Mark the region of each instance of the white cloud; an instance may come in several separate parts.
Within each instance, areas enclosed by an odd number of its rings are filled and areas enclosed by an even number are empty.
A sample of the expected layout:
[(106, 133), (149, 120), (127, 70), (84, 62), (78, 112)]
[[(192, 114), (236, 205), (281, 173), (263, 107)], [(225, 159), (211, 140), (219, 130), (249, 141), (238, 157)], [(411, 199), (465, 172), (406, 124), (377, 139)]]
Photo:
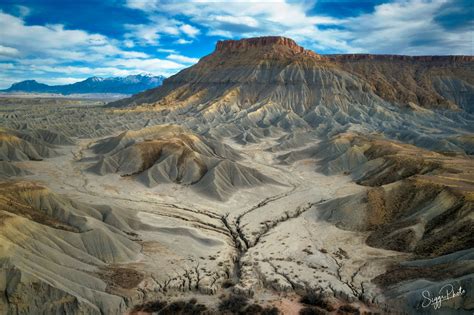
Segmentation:
[(160, 37), (158, 33), (159, 27), (157, 26), (153, 26), (142, 24), (132, 25), (128, 24), (124, 26), (130, 31), (125, 35), (127, 38), (131, 38), (135, 39), (141, 43), (147, 45), (157, 45)]
[(86, 77), (81, 78), (69, 77), (59, 77), (55, 78), (37, 78), (36, 81), (50, 85), (61, 85), (72, 84), (77, 82), (82, 81), (86, 79)]
[(0, 45), (0, 56), (4, 56), (11, 57), (16, 56), (20, 53), (19, 52), (16, 48)]
[(0, 45), (3, 47), (8, 47), (22, 53), (22, 57), (31, 57), (52, 56), (57, 59), (99, 59), (113, 55), (136, 58), (139, 57), (144, 58), (149, 57), (145, 54), (140, 52), (125, 51), (119, 48), (114, 41), (100, 34), (93, 34), (80, 30), (73, 30), (65, 29), (63, 25), (58, 24), (41, 26), (39, 25), (25, 25), (24, 21), (17, 17), (4, 13), (0, 11), (0, 28), (2, 31), (0, 38)]
[(472, 54), (473, 50), (472, 33), (472, 29), (450, 31), (437, 24), (434, 19), (435, 16), (448, 1), (442, 0), (425, 1), (421, 0), (408, 0), (382, 4), (375, 7), (374, 12), (349, 19), (346, 23), (348, 36), (352, 46), (363, 49), (368, 52), (415, 55), (426, 54)]
[(181, 38), (177, 40), (173, 43), (180, 44), (189, 44), (193, 42), (192, 40), (187, 40), (183, 38)]
[[(473, 54), (472, 31), (472, 22), (465, 23), (464, 27), (454, 30), (445, 29), (434, 18), (442, 13), (447, 14), (451, 11), (469, 10), (465, 4), (460, 5), (457, 0), (396, 0), (375, 6), (373, 12), (350, 18), (338, 18), (313, 12), (315, 1), (298, 2), (289, 0), (260, 1), (254, 0), (241, 1), (235, 0), (226, 1), (225, 6), (221, 1), (207, 0), (182, 1), (138, 0), (127, 0), (128, 6), (145, 12), (152, 17), (165, 15), (177, 19), (183, 16), (194, 25), (208, 35), (229, 38), (239, 38), (270, 35), (277, 35), (291, 37), (308, 48), (325, 52), (356, 53), (363, 52), (409, 54)], [(350, 7), (354, 4), (350, 1), (344, 1), (345, 5)], [(182, 44), (189, 39), (182, 39)]]
[(254, 18), (250, 16), (241, 16), (221, 15), (217, 15), (212, 17), (215, 21), (237, 25), (242, 24), (250, 27), (254, 27), (254, 28), (259, 26), (259, 22)]
[(187, 57), (182, 55), (176, 54), (171, 54), (166, 57), (167, 59), (182, 63), (189, 64), (193, 64), (198, 62), (199, 60), (199, 58), (195, 58)]
[(114, 46), (109, 44), (105, 45), (95, 47), (91, 47), (91, 51), (92, 50), (98, 53), (102, 56), (121, 56), (125, 58), (146, 58), (150, 57), (146, 53), (134, 51), (125, 51)]
[(191, 37), (194, 37), (200, 33), (199, 29), (196, 28), (188, 24), (183, 24), (185, 25), (181, 25), (179, 28), (183, 33)]
[(170, 76), (185, 67), (185, 65), (169, 60), (155, 59), (115, 59), (107, 62), (102, 67), (61, 65), (43, 65), (39, 64), (35, 65), (4, 63), (0, 63), (0, 88), (5, 88), (16, 82), (29, 79), (36, 79), (37, 81), (49, 84), (63, 84), (61, 80), (64, 78), (64, 74), (69, 74), (68, 78), (74, 78), (78, 81), (93, 76), (111, 77), (132, 75), (146, 73), (150, 73), (154, 75), (161, 75)]
[(140, 0), (127, 0), (127, 5), (129, 8), (141, 10), (145, 11), (148, 10), (152, 9), (155, 4), (156, 1), (152, 0), (148, 1)]
[(31, 11), (28, 7), (21, 5), (16, 5), (16, 8), (18, 12), (19, 16), (23, 18), (29, 15), (30, 15)]
[[(207, 32), (208, 37), (209, 36), (216, 36), (224, 38), (233, 38), (236, 36), (233, 32), (221, 30), (211, 30)], [(243, 36), (242, 37), (243, 39)]]
[(160, 15), (153, 15), (149, 17), (151, 23), (143, 24), (129, 24), (125, 25), (128, 32), (125, 36), (129, 39), (133, 39), (145, 45), (158, 45), (161, 37), (164, 36), (180, 37), (184, 36), (192, 38), (196, 37), (200, 33), (199, 29), (189, 24), (184, 23), (176, 19), (170, 18)]
[[(269, 1), (227, 1), (224, 6), (221, 1), (189, 1), (185, 2), (149, 0), (145, 1), (135, 0), (128, 0), (127, 5), (132, 8), (145, 11), (152, 17), (166, 15), (175, 19), (184, 16), (200, 29), (206, 29), (206, 34), (216, 36), (230, 38), (237, 38), (270, 35), (277, 35), (293, 37), (305, 46), (328, 48), (330, 44), (334, 50), (345, 50), (348, 46), (344, 38), (333, 38), (336, 33), (332, 30), (320, 29), (319, 26), (333, 25), (341, 23), (339, 19), (321, 15), (310, 15), (306, 12), (313, 7), (314, 3), (305, 3), (289, 2), (281, 0)], [(181, 38), (176, 43), (189, 43), (189, 39)], [(314, 45), (317, 40), (318, 45)]]
[(3, 70), (11, 70), (15, 68), (15, 65), (12, 63), (0, 63), (0, 69)]
[(123, 43), (124, 46), (128, 48), (132, 48), (136, 45), (135, 44), (132, 40), (124, 40)]
[(177, 69), (183, 67), (183, 65), (175, 62), (163, 59), (155, 58), (151, 58), (149, 59), (114, 59), (110, 60), (105, 63), (106, 65), (115, 66), (122, 66), (128, 68), (155, 68), (159, 67), (161, 69)]
[(89, 67), (83, 66), (33, 66), (31, 71), (49, 72), (60, 73), (58, 74), (64, 73), (85, 74), (91, 74), (93, 73), (93, 69)]
[[(92, 34), (83, 30), (67, 29), (62, 25), (28, 25), (20, 18), (0, 11), (0, 85), (10, 84), (14, 81), (37, 78), (42, 82), (60, 82), (62, 76), (80, 79), (91, 76), (123, 76), (142, 73), (151, 73), (155, 75), (172, 75), (186, 66), (176, 60), (151, 58), (151, 56), (143, 52), (131, 49), (135, 43), (132, 38), (127, 38), (122, 41), (112, 39), (100, 34)], [(179, 34), (183, 33), (179, 28), (175, 30), (168, 28), (166, 32)]]
[(157, 75), (162, 75), (169, 76), (186, 67), (184, 64), (175, 61), (164, 59), (155, 58), (145, 59), (121, 59), (117, 58), (105, 62), (105, 65), (115, 68), (120, 71), (128, 72), (130, 74), (147, 73), (151, 73)]
[(27, 62), (14, 64), (12, 63), (0, 63), (0, 70), (33, 76), (40, 74), (44, 75), (51, 74), (55, 75), (66, 74), (83, 77), (92, 76), (123, 76), (132, 74), (147, 73), (151, 73), (155, 75), (164, 75), (168, 76), (185, 67), (184, 63), (180, 63), (176, 60), (158, 59), (159, 58), (141, 59), (137, 58), (133, 59), (116, 58), (101, 62), (103, 66), (77, 65), (68, 65), (46, 64), (42, 64), (39, 60), (32, 63)]
[(24, 24), (23, 20), (14, 16), (0, 12), (0, 29), (2, 29), (2, 35), (0, 38), (0, 43), (7, 46), (14, 47), (23, 52), (40, 54), (51, 49), (67, 49), (76, 48), (79, 46), (99, 46), (107, 43), (107, 38), (99, 34), (92, 34), (79, 30), (65, 30), (62, 25), (55, 25), (37, 26), (39, 25), (28, 26)]
[(173, 49), (158, 48), (157, 51), (157, 52), (166, 53), (173, 53), (177, 52)]

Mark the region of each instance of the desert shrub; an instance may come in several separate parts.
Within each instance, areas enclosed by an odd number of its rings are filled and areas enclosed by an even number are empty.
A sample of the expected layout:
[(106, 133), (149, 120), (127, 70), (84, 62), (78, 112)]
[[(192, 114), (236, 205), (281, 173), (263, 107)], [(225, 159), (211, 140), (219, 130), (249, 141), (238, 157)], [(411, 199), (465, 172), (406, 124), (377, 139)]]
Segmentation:
[(281, 313), (277, 307), (266, 307), (261, 311), (260, 315), (277, 315)]
[(269, 306), (264, 307), (258, 304), (251, 304), (237, 314), (242, 315), (276, 315), (280, 314), (278, 308)]
[(310, 291), (305, 294), (305, 295), (301, 297), (300, 302), (307, 305), (316, 306), (324, 309), (329, 311), (333, 311), (334, 309), (330, 303), (322, 296), (314, 291)]
[(140, 312), (138, 311), (153, 313), (151, 312), (156, 312), (160, 310), (166, 306), (167, 304), (166, 302), (158, 301), (151, 301), (153, 302), (148, 302), (144, 304), (135, 306), (132, 312)]
[(224, 314), (252, 315), (276, 315), (280, 314), (279, 310), (275, 307), (269, 306), (264, 307), (258, 304), (249, 304), (248, 298), (246, 296), (237, 294), (233, 294), (224, 298), (219, 305), (219, 311)]
[(207, 307), (202, 304), (198, 304), (196, 299), (193, 298), (188, 301), (181, 301), (181, 300), (168, 303), (164, 301), (155, 301), (136, 306), (132, 309), (132, 314), (136, 312), (146, 312), (148, 313), (159, 312), (160, 315), (178, 315), (176, 314), (185, 315), (194, 315), (207, 314)]
[(226, 289), (227, 288), (233, 287), (235, 284), (234, 282), (230, 280), (227, 280), (222, 283), (222, 288)]
[(242, 315), (259, 314), (263, 311), (263, 307), (260, 305), (256, 304), (252, 304), (247, 307), (246, 307), (244, 311), (241, 312)]
[[(187, 303), (183, 301), (176, 301), (169, 304), (169, 305), (161, 310), (160, 314), (176, 314), (180, 313), (186, 309), (187, 307), (186, 305)], [(193, 305), (194, 304), (190, 304), (192, 308)]]
[(187, 302), (181, 301), (177, 301), (170, 304), (159, 313), (162, 315), (173, 315), (177, 314), (186, 315), (197, 315), (205, 313), (207, 310), (206, 306), (201, 304), (197, 304), (195, 300), (191, 301), (191, 300)]
[(227, 312), (233, 314), (238, 314), (239, 312), (244, 310), (244, 309), (248, 304), (248, 298), (242, 295), (238, 294), (232, 294), (222, 300), (219, 304), (219, 311), (223, 312)]
[(345, 304), (345, 305), (340, 306), (338, 310), (338, 313), (345, 314), (360, 314), (360, 313), (359, 309), (349, 304)]
[(323, 315), (328, 314), (328, 312), (321, 309), (317, 307), (306, 307), (302, 309), (301, 309), (299, 313), (299, 315)]

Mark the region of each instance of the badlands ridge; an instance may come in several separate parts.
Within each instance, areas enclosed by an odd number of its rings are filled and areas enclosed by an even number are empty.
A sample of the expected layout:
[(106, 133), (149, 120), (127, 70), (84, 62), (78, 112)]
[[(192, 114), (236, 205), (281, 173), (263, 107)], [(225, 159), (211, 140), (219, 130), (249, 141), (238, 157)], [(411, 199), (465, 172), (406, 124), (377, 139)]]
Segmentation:
[(68, 100), (63, 103), (29, 100), (0, 100), (0, 292), (0, 314), (118, 314), (127, 313), (192, 314), (274, 314), (433, 313), (433, 305), (425, 306), (422, 291), (435, 296), (443, 286), (462, 287), (463, 295), (443, 302), (440, 312), (470, 315), (474, 308), (474, 217), (473, 213), (474, 192), (474, 56), (426, 56), (320, 55), (297, 45), (293, 40), (277, 36), (217, 42), (216, 50), (192, 66), (165, 80), (161, 86), (103, 106), (94, 102)]

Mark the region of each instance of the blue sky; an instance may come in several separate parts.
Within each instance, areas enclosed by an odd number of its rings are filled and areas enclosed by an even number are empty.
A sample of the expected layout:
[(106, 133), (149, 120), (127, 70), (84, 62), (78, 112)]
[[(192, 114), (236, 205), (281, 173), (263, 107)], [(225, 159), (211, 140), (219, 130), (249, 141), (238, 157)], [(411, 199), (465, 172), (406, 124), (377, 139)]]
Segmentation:
[(194, 63), (202, 56), (211, 53), (217, 40), (269, 35), (280, 35), (293, 38), (301, 45), (322, 54), (333, 53), (370, 53), (419, 55), (474, 54), (474, 0), (377, 0), (355, 1), (346, 0), (334, 1), (325, 0), (305, 1), (278, 0), (270, 1), (224, 1), (96, 0), (1, 0), (0, 5), (0, 88), (8, 87), (11, 83), (27, 79), (33, 79), (50, 84), (72, 83), (92, 76), (122, 76), (131, 74), (146, 73), (169, 76)]

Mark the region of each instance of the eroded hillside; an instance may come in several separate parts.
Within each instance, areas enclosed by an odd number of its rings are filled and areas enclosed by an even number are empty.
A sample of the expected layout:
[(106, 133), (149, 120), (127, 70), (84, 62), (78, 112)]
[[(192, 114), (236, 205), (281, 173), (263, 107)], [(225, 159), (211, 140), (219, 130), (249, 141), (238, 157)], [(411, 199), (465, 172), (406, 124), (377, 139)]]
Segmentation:
[(47, 313), (88, 314), (152, 313), (235, 314), (362, 313), (433, 312), (433, 306), (423, 308), (423, 290), (436, 295), (445, 284), (464, 288), (464, 295), (443, 302), (441, 311), (470, 314), (473, 309), (473, 172), (472, 57), (322, 56), (298, 46), (293, 40), (278, 37), (219, 42), (214, 52), (193, 66), (164, 81), (163, 86), (105, 106), (95, 103), (40, 103), (34, 107), (19, 101), (0, 104), (0, 227), (0, 313), (15, 314)]

